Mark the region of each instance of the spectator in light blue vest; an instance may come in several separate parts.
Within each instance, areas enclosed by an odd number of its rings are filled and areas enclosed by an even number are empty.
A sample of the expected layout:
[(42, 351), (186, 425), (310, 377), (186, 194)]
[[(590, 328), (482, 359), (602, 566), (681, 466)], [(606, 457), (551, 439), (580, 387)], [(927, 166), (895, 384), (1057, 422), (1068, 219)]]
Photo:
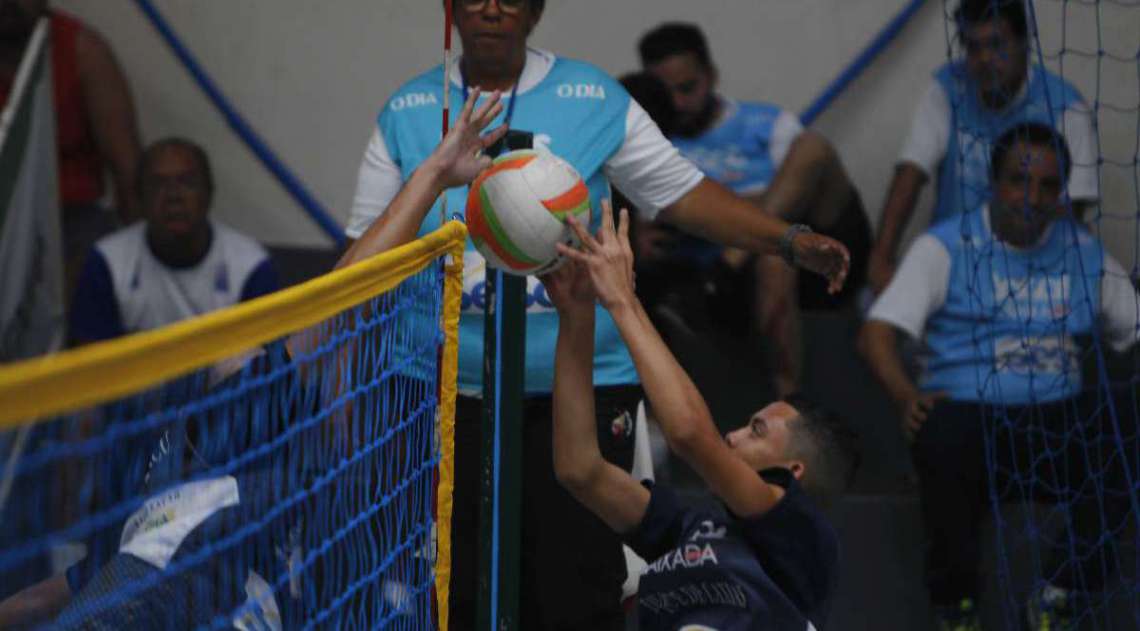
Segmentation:
[(914, 211), (921, 190), (932, 177), (937, 180), (933, 223), (976, 209), (988, 196), (989, 155), (993, 141), (1006, 129), (1018, 123), (1030, 121), (1050, 125), (1065, 137), (1073, 160), (1068, 181), (1068, 192), (1078, 218), (1098, 197), (1096, 142), (1089, 110), (1078, 90), (1058, 75), (1030, 61), (1030, 38), (1024, 0), (963, 0), (954, 14), (965, 57), (939, 67), (919, 104), (899, 159), (883, 210), (879, 233), (870, 258), (869, 281), (876, 294), (885, 288), (894, 274), (899, 243)]
[[(1112, 460), (1100, 453), (1112, 415), (1101, 391), (1082, 385), (1080, 342), (1089, 339), (1124, 352), (1137, 341), (1139, 299), (1122, 266), (1065, 209), (1064, 184), (1069, 174), (1069, 154), (1064, 138), (1048, 125), (1024, 122), (1003, 133), (992, 147), (991, 199), (969, 215), (943, 219), (913, 244), (888, 287), (874, 304), (860, 337), (860, 347), (874, 372), (898, 406), (920, 481), (922, 511), (928, 540), (927, 583), (943, 628), (975, 628), (981, 517), (991, 502), (986, 489), (1029, 489), (1019, 496), (1016, 491), (995, 491), (994, 501), (1043, 500), (1070, 504), (1073, 517), (1060, 549), (1044, 551), (1054, 562), (1045, 564), (1031, 608), (1033, 625), (1062, 624), (1061, 629), (1065, 618), (1102, 589), (1114, 557), (1098, 536), (1120, 530), (1127, 506), (1113, 506), (1112, 489), (1123, 480), (1112, 465), (1094, 466)], [(918, 382), (909, 376), (896, 349), (896, 330), (922, 341), (926, 349)], [(1111, 496), (1100, 506), (1091, 495), (1102, 491)], [(1069, 431), (1079, 422), (1081, 435)]]
[[(825, 281), (800, 273), (773, 256), (756, 256), (694, 237), (681, 238), (661, 254), (659, 266), (671, 286), (683, 285), (686, 272), (703, 288), (712, 288), (712, 308), (719, 327), (741, 319), (772, 348), (769, 359), (778, 395), (787, 395), (800, 389), (801, 344), (797, 307), (807, 310), (833, 310), (851, 307), (863, 281), (871, 243), (871, 230), (860, 196), (849, 179), (834, 147), (820, 134), (803, 126), (797, 115), (773, 103), (737, 101), (717, 93), (718, 74), (704, 34), (695, 24), (664, 23), (643, 36), (638, 45), (643, 68), (667, 86), (675, 114), (669, 140), (708, 176), (772, 214), (792, 223), (798, 222), (844, 243), (851, 253), (851, 271), (844, 291), (830, 295)], [(667, 306), (694, 321), (691, 298), (675, 295)], [(641, 233), (662, 229), (659, 225), (647, 224)]]

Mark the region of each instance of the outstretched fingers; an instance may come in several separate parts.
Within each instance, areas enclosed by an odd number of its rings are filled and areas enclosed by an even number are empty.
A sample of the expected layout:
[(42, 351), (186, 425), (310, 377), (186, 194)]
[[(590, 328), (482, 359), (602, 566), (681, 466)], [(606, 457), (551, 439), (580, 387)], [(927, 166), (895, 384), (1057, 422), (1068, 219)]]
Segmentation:
[(615, 228), (613, 218), (613, 211), (611, 202), (607, 199), (601, 200), (602, 211), (601, 226), (599, 232), (600, 242), (608, 242), (611, 237), (615, 236)]
[(505, 136), (509, 129), (509, 127), (505, 122), (498, 127), (485, 135), (481, 139), (482, 147), (484, 150), (489, 148)]
[(588, 265), (590, 259), (589, 255), (577, 249), (562, 243), (558, 243), (556, 246), (559, 253), (569, 258), (573, 262), (579, 263), (583, 265)]
[(588, 231), (574, 215), (568, 215), (566, 221), (581, 243), (583, 247), (589, 251), (595, 251), (600, 248), (600, 244)]
[[(475, 127), (480, 130), (485, 128), (502, 112), (503, 106), (500, 92), (494, 91), (486, 101), (482, 104), (470, 115), (470, 119)], [(478, 95), (474, 95), (465, 106), (465, 111), (468, 106), (476, 101)]]

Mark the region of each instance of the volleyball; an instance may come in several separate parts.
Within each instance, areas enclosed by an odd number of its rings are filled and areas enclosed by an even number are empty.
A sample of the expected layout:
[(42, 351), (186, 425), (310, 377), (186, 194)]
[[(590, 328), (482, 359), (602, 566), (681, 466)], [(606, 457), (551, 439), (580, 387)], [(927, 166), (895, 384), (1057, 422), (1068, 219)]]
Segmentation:
[(467, 225), (474, 244), (490, 266), (515, 275), (542, 274), (556, 269), (563, 261), (556, 248), (558, 242), (576, 247), (577, 239), (564, 221), (572, 214), (584, 223), (589, 223), (590, 209), (589, 190), (577, 171), (567, 162), (547, 151), (517, 150), (500, 156), (471, 186), (466, 208)]

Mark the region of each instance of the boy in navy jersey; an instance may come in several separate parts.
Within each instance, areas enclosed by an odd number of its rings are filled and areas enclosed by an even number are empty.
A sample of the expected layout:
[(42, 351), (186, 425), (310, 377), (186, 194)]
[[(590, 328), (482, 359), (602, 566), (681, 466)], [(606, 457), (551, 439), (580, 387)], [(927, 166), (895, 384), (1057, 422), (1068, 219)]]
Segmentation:
[[(628, 239), (628, 212), (623, 210), (616, 230), (609, 205), (603, 202), (602, 226), (596, 239), (573, 221), (584, 250), (562, 249), (573, 261), (543, 279), (560, 316), (554, 376), (554, 469), (559, 482), (651, 564), (640, 584), (639, 612), (642, 628), (677, 629), (691, 624), (711, 629), (785, 629), (799, 631), (821, 627), (834, 585), (839, 554), (837, 535), (807, 495), (835, 495), (847, 486), (857, 465), (853, 434), (834, 419), (798, 396), (775, 402), (756, 412), (744, 426), (722, 437), (717, 433), (704, 400), (657, 333), (634, 294), (633, 258)], [(595, 300), (611, 314), (631, 354), (645, 391), (672, 449), (693, 466), (727, 508), (722, 513), (685, 508), (668, 488), (638, 483), (629, 473), (603, 459), (593, 427), (594, 409), (592, 366)]]

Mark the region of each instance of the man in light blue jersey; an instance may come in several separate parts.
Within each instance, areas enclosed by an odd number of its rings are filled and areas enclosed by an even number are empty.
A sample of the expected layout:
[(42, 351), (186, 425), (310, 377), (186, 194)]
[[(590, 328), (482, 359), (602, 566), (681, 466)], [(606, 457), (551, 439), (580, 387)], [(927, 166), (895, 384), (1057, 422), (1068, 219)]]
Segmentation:
[(868, 273), (871, 286), (877, 294), (887, 286), (894, 272), (899, 243), (914, 211), (922, 188), (933, 177), (937, 191), (932, 223), (975, 209), (988, 198), (989, 155), (993, 141), (1006, 129), (1019, 122), (1030, 121), (1051, 125), (1065, 137), (1073, 158), (1067, 189), (1077, 217), (1098, 198), (1096, 143), (1090, 113), (1079, 91), (1064, 79), (1031, 61), (1029, 25), (1023, 0), (962, 0), (954, 15), (965, 58), (939, 67), (917, 108), (884, 205), (878, 236), (872, 251)]
[[(455, 22), (465, 52), (447, 76), (439, 66), (407, 82), (384, 104), (361, 166), (347, 233), (354, 240), (383, 215), (394, 195), (436, 145), (440, 131), (439, 113), (445, 84), (454, 102), (463, 102), (470, 87), (505, 93), (503, 119), (511, 129), (509, 146), (544, 146), (573, 165), (587, 182), (595, 210), (608, 194), (611, 180), (645, 212), (710, 239), (749, 250), (770, 253), (784, 252), (797, 264), (827, 276), (837, 291), (847, 271), (848, 252), (838, 242), (773, 219), (704, 176), (672, 147), (620, 85), (597, 67), (528, 47), (527, 40), (542, 15), (543, 0), (454, 0)], [(623, 618), (619, 603), (625, 568), (619, 539), (558, 486), (550, 467), (550, 396), (558, 318), (538, 280), (529, 279), (526, 345), (522, 544), (521, 627), (526, 629), (621, 628)], [(485, 262), (470, 245), (465, 256), (465, 294), (460, 325), (459, 399), (456, 427), (455, 541), (451, 620), (458, 629), (474, 626), (480, 427), (482, 377)], [(606, 456), (628, 468), (632, 455), (631, 423), (624, 422), (642, 396), (635, 369), (610, 317), (599, 311), (596, 341), (595, 372), (598, 427)], [(440, 216), (434, 209), (420, 226), (408, 226), (400, 235), (404, 242), (438, 226)], [(467, 189), (455, 188), (446, 193), (452, 213), (464, 208)]]
[[(1092, 338), (1123, 352), (1138, 340), (1138, 297), (1124, 269), (1064, 209), (1062, 192), (1069, 173), (1069, 154), (1063, 137), (1048, 125), (1024, 122), (1003, 133), (993, 144), (992, 197), (971, 214), (941, 220), (914, 243), (888, 287), (877, 300), (860, 335), (860, 349), (898, 407), (920, 480), (921, 504), (928, 542), (927, 583), (943, 628), (976, 629), (981, 517), (989, 505), (988, 488), (1001, 499), (1064, 501), (1073, 508), (1072, 521), (1043, 576), (1030, 610), (1034, 628), (1069, 628), (1062, 621), (1104, 588), (1114, 557), (1100, 537), (1122, 528), (1128, 494), (1112, 492), (1122, 480), (1118, 461), (1097, 452), (1108, 447), (1112, 418), (1131, 419), (1130, 407), (1104, 405), (1104, 392), (1082, 388), (1080, 340)], [(895, 344), (898, 330), (924, 343), (923, 370), (916, 384), (905, 370)], [(1093, 496), (1102, 491), (1108, 496), (1100, 506)], [(1021, 489), (1024, 496), (1011, 497), (1008, 488)], [(1079, 419), (1081, 435), (1068, 431)]]
[(682, 239), (668, 255), (666, 268), (690, 267), (700, 286), (713, 288), (714, 295), (729, 297), (711, 302), (720, 323), (752, 319), (751, 328), (773, 347), (770, 359), (779, 395), (799, 390), (801, 357), (799, 325), (796, 308), (830, 310), (850, 307), (861, 284), (871, 238), (870, 227), (860, 199), (832, 145), (820, 134), (804, 129), (796, 115), (771, 103), (736, 101), (716, 93), (718, 74), (703, 33), (693, 24), (666, 23), (645, 34), (638, 44), (643, 67), (667, 85), (677, 114), (671, 141), (708, 176), (788, 222), (801, 222), (846, 244), (852, 255), (852, 269), (848, 285), (840, 294), (829, 294), (825, 283), (809, 274), (799, 275), (776, 257), (755, 257), (695, 238)]

